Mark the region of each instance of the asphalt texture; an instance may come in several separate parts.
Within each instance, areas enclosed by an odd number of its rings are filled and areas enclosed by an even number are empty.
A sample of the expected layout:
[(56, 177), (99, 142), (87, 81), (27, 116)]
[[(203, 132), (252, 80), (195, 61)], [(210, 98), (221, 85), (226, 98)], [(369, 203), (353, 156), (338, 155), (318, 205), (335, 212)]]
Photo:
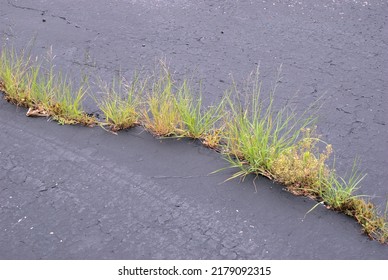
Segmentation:
[[(296, 197), (284, 191), (282, 187), (262, 178), (256, 179), (257, 193), (249, 176), (244, 182), (232, 181), (222, 183), (233, 171), (208, 174), (227, 165), (219, 155), (191, 140), (158, 140), (137, 128), (116, 136), (101, 129), (59, 125), (53, 122), (25, 117), (25, 110), (0, 101), (0, 258), (5, 259), (388, 259), (388, 247), (366, 238), (357, 222), (343, 215), (320, 207), (305, 215), (316, 204), (307, 198)], [(155, 1), (11, 1), (0, 0), (0, 30), (4, 42), (21, 49), (34, 37), (33, 54), (43, 55), (52, 47), (57, 68), (76, 76), (81, 70), (109, 79), (118, 72), (130, 77), (135, 69), (152, 69), (159, 58), (166, 58), (179, 78), (193, 71), (202, 80), (205, 100), (208, 104), (216, 103), (231, 83), (230, 73), (239, 82), (259, 65), (266, 90), (275, 77), (277, 67), (282, 64), (282, 81), (277, 95), (279, 102), (292, 102), (301, 110), (322, 95), (325, 101), (319, 114), (318, 128), (323, 138), (333, 145), (336, 152), (338, 170), (342, 171), (351, 166), (354, 155), (360, 155), (362, 167), (368, 174), (359, 193), (371, 195), (374, 202), (383, 208), (387, 194), (387, 144), (388, 32), (387, 28), (388, 6), (387, 1)], [(89, 112), (98, 111), (90, 99), (85, 105)]]

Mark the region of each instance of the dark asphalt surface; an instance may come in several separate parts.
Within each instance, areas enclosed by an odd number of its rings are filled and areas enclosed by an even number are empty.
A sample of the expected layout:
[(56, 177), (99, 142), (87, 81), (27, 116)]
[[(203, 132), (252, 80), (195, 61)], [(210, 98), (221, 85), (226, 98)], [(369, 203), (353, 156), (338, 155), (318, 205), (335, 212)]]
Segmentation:
[[(24, 111), (2, 101), (0, 108), (0, 258), (5, 259), (133, 259), (144, 258), (247, 259), (388, 259), (388, 248), (368, 239), (353, 220), (320, 207), (304, 217), (315, 203), (305, 198), (295, 197), (265, 179), (258, 180), (258, 193), (254, 191), (251, 178), (240, 184), (236, 181), (221, 184), (231, 173), (226, 172), (208, 176), (211, 172), (226, 165), (219, 155), (189, 141), (157, 140), (138, 130), (113, 135), (97, 128), (63, 127), (43, 119), (29, 119), (24, 116)], [(363, 167), (368, 175), (360, 192), (374, 196), (373, 201), (382, 207), (387, 196), (387, 145), (388, 31), (387, 27), (388, 5), (386, 1), (164, 1), (0, 1), (0, 31), (5, 41), (21, 49), (36, 35), (33, 53), (43, 55), (52, 45), (57, 68), (76, 74), (82, 69), (108, 79), (119, 70), (127, 77), (137, 68), (152, 69), (159, 58), (166, 57), (179, 78), (193, 70), (203, 81), (206, 103), (216, 102), (230, 83), (230, 72), (238, 80), (244, 79), (260, 62), (265, 89), (273, 81), (278, 65), (283, 64), (283, 80), (278, 92), (279, 102), (286, 101), (298, 90), (298, 96), (292, 101), (301, 109), (326, 92), (318, 124), (320, 133), (336, 150), (337, 166), (340, 171), (351, 166), (354, 155), (360, 155)], [(86, 105), (88, 111), (96, 111), (95, 105), (90, 101)]]

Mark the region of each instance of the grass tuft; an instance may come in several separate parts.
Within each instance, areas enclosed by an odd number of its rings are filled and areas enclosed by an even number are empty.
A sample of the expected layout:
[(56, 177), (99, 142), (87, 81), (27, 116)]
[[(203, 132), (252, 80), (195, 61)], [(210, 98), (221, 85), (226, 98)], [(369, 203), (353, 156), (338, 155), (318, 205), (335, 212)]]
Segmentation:
[(57, 80), (53, 89), (54, 91), (54, 97), (49, 108), (49, 111), (52, 118), (57, 121), (61, 124), (82, 124), (90, 126), (94, 125), (96, 122), (95, 118), (85, 113), (82, 106), (82, 100), (87, 92), (88, 88), (85, 83), (81, 85), (74, 90), (74, 85), (66, 78), (62, 78), (60, 75)]
[(387, 214), (388, 204), (384, 215), (380, 214), (376, 207), (369, 200), (365, 200), (362, 196), (354, 194), (360, 188), (360, 184), (367, 174), (362, 175), (357, 166), (357, 161), (355, 160), (349, 176), (346, 179), (337, 175), (334, 169), (330, 170), (330, 174), (321, 178), (321, 189), (320, 196), (327, 206), (327, 207), (336, 211), (343, 212), (348, 215), (355, 218), (362, 227), (364, 232), (370, 237), (384, 243), (388, 241), (388, 219)]
[(325, 143), (325, 149), (322, 153), (318, 148), (318, 144), (323, 141), (318, 138), (320, 137), (315, 135), (315, 129), (307, 128), (303, 128), (301, 131), (301, 139), (296, 143), (287, 149), (286, 149), (275, 159), (271, 169), (271, 172), (277, 181), (287, 186), (288, 190), (295, 194), (300, 195), (319, 197), (321, 196), (321, 190), (322, 186), (321, 182), (322, 178), (329, 176), (330, 172), (326, 162), (332, 153), (332, 146)]
[(38, 59), (32, 60), (30, 55), (26, 55), (23, 51), (19, 56), (13, 48), (9, 50), (3, 46), (0, 57), (0, 90), (4, 92), (6, 100), (17, 105), (29, 108), (26, 116), (39, 116), (50, 117), (62, 124), (74, 124), (78, 123), (86, 125), (92, 125), (96, 123), (96, 120), (85, 113), (82, 108), (82, 99), (86, 92), (87, 88), (83, 85), (78, 88), (73, 96), (73, 86), (69, 79), (63, 78), (61, 74), (55, 74), (52, 64), (48, 69), (44, 69)]
[(183, 129), (183, 122), (179, 111), (176, 105), (175, 86), (170, 71), (164, 62), (161, 62), (161, 70), (159, 75), (153, 85), (151, 90), (146, 97), (145, 104), (145, 108), (142, 109), (142, 122), (146, 130), (158, 137), (178, 136)]
[(321, 176), (320, 183), (320, 189), (318, 194), (322, 199), (329, 207), (340, 211), (345, 210), (350, 201), (356, 199), (356, 198), (361, 199), (354, 194), (360, 188), (360, 184), (362, 180), (366, 177), (366, 174), (362, 175), (359, 171), (357, 167), (357, 161), (354, 162), (352, 169), (349, 176), (344, 178), (337, 175), (334, 169), (330, 170), (325, 176)]
[(388, 203), (384, 214), (379, 213), (374, 204), (369, 201), (362, 200), (356, 197), (352, 197), (352, 198), (348, 200), (346, 204), (344, 204), (341, 211), (350, 216), (354, 217), (357, 221), (362, 227), (364, 232), (371, 238), (379, 241), (384, 244), (388, 244), (388, 217), (387, 213)]
[[(309, 117), (305, 119), (298, 118), (295, 112), (285, 107), (276, 112), (273, 107), (276, 85), (274, 86), (267, 99), (262, 98), (261, 91), (261, 84), (259, 81), (259, 74), (258, 69), (254, 76), (254, 81), (250, 88), (250, 92), (246, 96), (250, 97), (242, 105), (241, 101), (236, 102), (228, 98), (228, 102), (230, 113), (226, 118), (223, 136), (226, 142), (225, 154), (228, 161), (232, 167), (236, 167), (241, 170), (232, 177), (244, 177), (250, 173), (263, 175), (272, 179), (275, 178), (273, 172), (274, 164), (279, 158), (283, 154), (294, 147), (302, 129), (312, 123), (314, 119)], [(242, 96), (235, 85), (233, 89), (237, 96)]]
[(217, 128), (216, 125), (223, 117), (225, 113), (224, 108), (225, 108), (223, 99), (218, 106), (212, 106), (205, 109), (203, 107), (201, 93), (197, 99), (194, 98), (191, 88), (190, 88), (187, 80), (185, 80), (179, 88), (176, 100), (176, 106), (178, 110), (184, 126), (183, 130), (180, 131), (181, 135), (187, 137), (195, 139), (200, 139), (204, 145), (214, 149), (219, 145), (221, 138), (221, 128)]
[[(116, 87), (117, 82), (113, 81), (111, 86), (105, 85), (101, 87), (106, 94), (104, 99), (98, 102), (98, 106), (105, 116), (106, 123), (110, 128), (111, 131), (115, 132), (121, 130), (130, 128), (139, 125), (140, 97), (144, 91), (145, 83), (141, 83), (137, 76), (132, 83), (128, 84), (122, 79), (119, 80)], [(122, 97), (123, 93), (126, 94), (124, 98)]]
[[(0, 56), (0, 90), (6, 93), (6, 100), (19, 106), (29, 106), (31, 102), (29, 95), (29, 90), (33, 85), (36, 75), (39, 71), (39, 66), (31, 66), (31, 57), (27, 55), (23, 52), (19, 55), (14, 48), (9, 49), (3, 46)], [(29, 75), (29, 79), (25, 78)]]

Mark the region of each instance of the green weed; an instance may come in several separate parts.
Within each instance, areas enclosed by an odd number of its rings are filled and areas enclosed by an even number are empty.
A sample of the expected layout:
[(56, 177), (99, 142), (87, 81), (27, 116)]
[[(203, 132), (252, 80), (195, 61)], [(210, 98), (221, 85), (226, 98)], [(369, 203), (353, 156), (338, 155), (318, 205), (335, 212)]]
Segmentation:
[(60, 76), (59, 75), (52, 89), (54, 94), (54, 98), (50, 103), (49, 111), (52, 118), (57, 121), (61, 124), (81, 124), (91, 126), (95, 124), (96, 122), (95, 118), (85, 113), (82, 106), (82, 100), (86, 93), (88, 88), (85, 82), (74, 90), (74, 86), (68, 78)]
[[(240, 169), (232, 178), (239, 177), (244, 177), (251, 173), (264, 175), (274, 180), (274, 174), (272, 174), (274, 162), (286, 151), (294, 147), (302, 129), (312, 123), (314, 119), (311, 116), (304, 119), (298, 118), (295, 112), (286, 107), (284, 107), (277, 112), (273, 108), (274, 97), (276, 86), (275, 85), (267, 98), (263, 99), (261, 95), (261, 84), (259, 81), (259, 72), (257, 71), (254, 77), (254, 81), (251, 87), (248, 101), (243, 104), (234, 101), (228, 98), (229, 109), (231, 113), (226, 117), (225, 126), (223, 133), (226, 143), (225, 155), (232, 168), (236, 167)], [(238, 91), (236, 86), (233, 89), (237, 96), (241, 95)]]
[(326, 163), (326, 162), (332, 153), (332, 146), (328, 144), (324, 143), (326, 147), (324, 151), (321, 152), (318, 147), (318, 144), (323, 141), (319, 139), (319, 136), (315, 135), (314, 129), (309, 128), (301, 129), (302, 134), (299, 141), (287, 149), (283, 150), (275, 160), (271, 168), (271, 172), (273, 175), (275, 180), (287, 186), (288, 190), (295, 194), (319, 197), (321, 196), (322, 183), (322, 179), (330, 175), (330, 170)]
[[(9, 49), (3, 46), (0, 56), (0, 90), (7, 93), (5, 97), (8, 101), (20, 106), (27, 106), (31, 103), (29, 96), (29, 89), (33, 81), (27, 78), (29, 71), (34, 73), (40, 71), (38, 66), (33, 67), (30, 56), (26, 56), (24, 52), (18, 54), (14, 48)], [(34, 76), (30, 74), (30, 79)], [(33, 68), (31, 71), (32, 66)]]
[(215, 148), (219, 145), (221, 129), (216, 127), (217, 122), (221, 120), (225, 114), (224, 109), (224, 101), (221, 101), (218, 106), (207, 107), (206, 109), (203, 108), (202, 99), (202, 95), (195, 99), (186, 79), (179, 88), (176, 99), (176, 106), (178, 110), (184, 126), (183, 130), (178, 132), (183, 136), (202, 140), (203, 144), (211, 148)]
[(328, 174), (326, 174), (320, 178), (320, 186), (319, 195), (326, 204), (333, 209), (342, 211), (344, 206), (348, 205), (349, 201), (354, 200), (356, 197), (354, 193), (359, 189), (361, 181), (365, 178), (366, 174), (362, 175), (357, 168), (357, 162), (355, 161), (349, 176), (344, 178), (337, 175), (334, 169), (330, 170)]
[(151, 90), (146, 97), (145, 104), (145, 108), (142, 109), (142, 122), (145, 128), (154, 135), (160, 137), (164, 137), (177, 135), (183, 128), (183, 122), (179, 111), (176, 105), (175, 86), (170, 72), (165, 64), (161, 62), (161, 70), (159, 76), (152, 86)]
[(73, 96), (73, 87), (68, 79), (62, 78), (61, 74), (55, 74), (51, 64), (46, 71), (38, 60), (38, 58), (34, 60), (23, 52), (19, 56), (13, 48), (9, 50), (3, 46), (0, 57), (0, 88), (5, 94), (6, 100), (20, 106), (29, 108), (26, 116), (50, 116), (61, 124), (70, 124), (81, 123), (87, 125), (91, 125), (95, 123), (94, 118), (87, 115), (82, 109), (81, 101), (86, 91), (83, 85), (76, 92), (75, 96)]
[[(137, 76), (129, 86), (123, 79), (119, 79), (117, 86), (115, 81), (113, 81), (111, 86), (105, 85), (104, 84), (103, 89), (106, 94), (105, 98), (101, 101), (98, 102), (98, 106), (105, 116), (106, 122), (112, 131), (116, 131), (133, 127), (139, 124), (140, 104), (140, 98), (143, 93), (145, 87), (145, 83), (140, 82)], [(124, 92), (125, 98), (121, 97)]]
[(388, 244), (388, 214), (387, 216), (388, 202), (384, 214), (379, 213), (374, 204), (373, 205), (370, 201), (366, 201), (357, 197), (351, 197), (346, 203), (342, 205), (342, 209), (341, 211), (350, 216), (354, 217), (357, 221), (362, 227), (364, 232), (372, 239), (375, 239), (379, 241), (384, 244)]
[(321, 177), (321, 187), (320, 196), (327, 206), (327, 207), (344, 213), (355, 218), (363, 228), (364, 232), (372, 238), (376, 239), (383, 243), (385, 243), (388, 239), (388, 226), (387, 211), (383, 216), (379, 213), (374, 205), (369, 201), (363, 199), (363, 196), (357, 195), (354, 193), (360, 188), (360, 184), (365, 177), (357, 168), (357, 161), (355, 161), (349, 176), (345, 176), (345, 178), (338, 176), (332, 168), (329, 175)]

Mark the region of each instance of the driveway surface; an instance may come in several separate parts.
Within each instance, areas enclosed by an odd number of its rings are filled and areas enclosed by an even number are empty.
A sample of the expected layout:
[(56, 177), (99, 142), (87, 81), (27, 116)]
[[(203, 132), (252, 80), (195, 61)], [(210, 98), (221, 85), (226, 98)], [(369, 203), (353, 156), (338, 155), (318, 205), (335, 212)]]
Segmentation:
[[(25, 118), (25, 110), (0, 101), (0, 258), (5, 259), (359, 259), (388, 259), (388, 248), (362, 235), (360, 227), (349, 217), (318, 207), (305, 217), (305, 213), (316, 204), (307, 198), (293, 196), (262, 177), (256, 181), (257, 193), (250, 177), (241, 183), (233, 181), (221, 184), (233, 171), (207, 175), (213, 171), (226, 166), (220, 155), (192, 141), (158, 140), (138, 129), (113, 135), (101, 129), (59, 125), (42, 119)], [(286, 102), (297, 92), (296, 97), (290, 101), (301, 110), (322, 95), (324, 101), (319, 116), (318, 129), (324, 139), (333, 144), (337, 159), (337, 168), (341, 173), (351, 166), (355, 155), (361, 156), (363, 169), (368, 174), (359, 193), (371, 195), (374, 202), (383, 208), (388, 194), (387, 145), (388, 31), (387, 27), (388, 3), (384, 1), (174, 1), (144, 0), (134, 1), (32, 1), (0, 0), (0, 31), (4, 42), (21, 49), (34, 37), (33, 54), (44, 55), (52, 46), (57, 68), (75, 75), (84, 71), (108, 80), (118, 72), (129, 78), (136, 69), (152, 70), (158, 59), (166, 57), (178, 78), (191, 73), (203, 81), (203, 93), (207, 104), (216, 103), (231, 83), (230, 73), (239, 82), (259, 65), (266, 90), (271, 84), (281, 63), (283, 79), (277, 95), (279, 103)], [(89, 100), (85, 104), (89, 112), (97, 111), (95, 104)]]

